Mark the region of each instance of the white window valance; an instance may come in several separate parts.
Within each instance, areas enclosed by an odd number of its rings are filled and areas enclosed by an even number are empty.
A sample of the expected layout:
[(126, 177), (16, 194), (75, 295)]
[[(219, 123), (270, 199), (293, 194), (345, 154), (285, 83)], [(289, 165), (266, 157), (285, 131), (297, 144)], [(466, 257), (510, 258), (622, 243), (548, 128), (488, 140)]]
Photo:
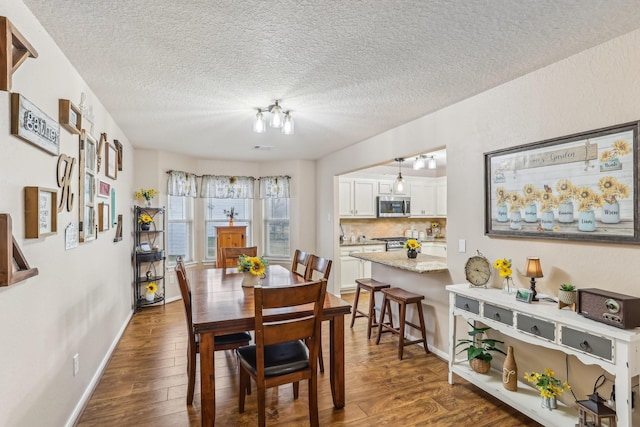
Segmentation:
[(260, 185), (260, 199), (275, 198), (290, 198), (290, 176), (270, 176), (268, 177), (259, 177)]
[(197, 175), (181, 171), (169, 171), (168, 186), (168, 196), (197, 197), (197, 183), (196, 176)]
[(255, 179), (251, 177), (227, 176), (203, 175), (201, 188), (200, 197), (204, 198), (237, 199), (252, 199), (254, 196), (254, 183)]

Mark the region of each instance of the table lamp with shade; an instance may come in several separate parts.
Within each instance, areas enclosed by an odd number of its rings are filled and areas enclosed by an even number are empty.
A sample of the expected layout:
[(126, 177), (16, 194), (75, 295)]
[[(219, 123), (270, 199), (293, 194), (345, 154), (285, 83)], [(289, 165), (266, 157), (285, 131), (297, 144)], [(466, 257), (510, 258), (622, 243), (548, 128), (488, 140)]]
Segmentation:
[(530, 288), (533, 296), (532, 301), (538, 301), (537, 297), (537, 293), (535, 288), (536, 284), (536, 278), (542, 278), (543, 276), (539, 257), (528, 257), (526, 267), (526, 276), (530, 278)]

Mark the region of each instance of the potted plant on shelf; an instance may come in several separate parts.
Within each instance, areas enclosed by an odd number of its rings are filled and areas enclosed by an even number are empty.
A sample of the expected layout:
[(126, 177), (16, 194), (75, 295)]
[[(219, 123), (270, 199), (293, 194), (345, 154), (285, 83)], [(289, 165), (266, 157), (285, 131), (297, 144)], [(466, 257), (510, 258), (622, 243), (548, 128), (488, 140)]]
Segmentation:
[(567, 283), (563, 283), (560, 287), (558, 293), (558, 298), (559, 308), (562, 308), (566, 306), (571, 306), (577, 302), (577, 291), (574, 285)]
[(561, 395), (564, 390), (570, 389), (569, 385), (566, 381), (564, 382), (554, 377), (554, 371), (548, 368), (541, 374), (536, 372), (526, 373), (525, 371), (524, 378), (529, 382), (534, 384), (539, 391), (542, 399), (541, 406), (550, 410), (557, 408), (557, 396)]
[(146, 292), (145, 297), (146, 301), (151, 302), (155, 301), (155, 295), (157, 291), (158, 288), (156, 284), (157, 283), (151, 282), (146, 285)]
[(141, 200), (145, 200), (145, 206), (147, 207), (151, 207), (151, 202), (154, 197), (160, 193), (156, 190), (152, 188), (151, 189), (147, 189), (141, 188), (139, 191), (135, 192), (134, 196), (138, 199)]
[(458, 354), (466, 350), (468, 360), (472, 369), (476, 372), (483, 374), (489, 373), (493, 356), (490, 352), (495, 351), (507, 355), (504, 351), (496, 347), (497, 343), (503, 344), (505, 342), (489, 338), (484, 338), (486, 331), (492, 329), (489, 327), (479, 327), (467, 322), (471, 328), (468, 334), (472, 339), (459, 339), (456, 347), (467, 345), (456, 354)]
[(150, 226), (153, 221), (153, 218), (148, 214), (144, 213), (139, 216), (138, 221), (139, 226), (140, 224), (140, 230), (146, 231), (150, 230)]
[(227, 217), (229, 221), (229, 226), (233, 226), (234, 224), (234, 217), (237, 215), (233, 206), (231, 206), (230, 210), (226, 210), (225, 208), (224, 212)]

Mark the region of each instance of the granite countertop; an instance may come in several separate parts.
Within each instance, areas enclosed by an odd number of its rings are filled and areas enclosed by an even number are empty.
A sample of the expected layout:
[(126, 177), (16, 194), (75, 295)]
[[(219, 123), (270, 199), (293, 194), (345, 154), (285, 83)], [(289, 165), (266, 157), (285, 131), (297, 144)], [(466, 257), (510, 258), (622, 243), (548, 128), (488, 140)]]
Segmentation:
[(340, 247), (356, 246), (373, 245), (385, 245), (385, 241), (367, 239), (363, 240), (359, 240), (357, 238), (355, 242), (347, 241), (345, 241), (340, 243)]
[(405, 251), (393, 251), (389, 252), (353, 253), (349, 255), (353, 257), (392, 267), (419, 273), (427, 273), (448, 271), (447, 264), (447, 259), (442, 257), (432, 256), (419, 253), (416, 259), (409, 259)]

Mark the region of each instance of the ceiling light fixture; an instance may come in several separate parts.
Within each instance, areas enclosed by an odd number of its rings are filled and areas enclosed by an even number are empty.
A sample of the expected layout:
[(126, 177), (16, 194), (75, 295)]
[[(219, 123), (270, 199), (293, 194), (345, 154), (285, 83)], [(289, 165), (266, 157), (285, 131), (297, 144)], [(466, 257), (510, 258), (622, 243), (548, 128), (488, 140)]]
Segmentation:
[(427, 168), (430, 169), (436, 169), (437, 167), (436, 161), (434, 157), (435, 156), (430, 156), (430, 157), (427, 163)]
[(273, 104), (265, 108), (258, 108), (255, 121), (253, 127), (254, 132), (259, 133), (266, 133), (266, 121), (263, 113), (270, 113), (269, 122), (269, 126), (281, 130), (283, 134), (290, 135), (294, 133), (294, 123), (290, 111), (284, 111), (279, 103), (279, 100), (275, 100)]
[(402, 176), (401, 171), (401, 166), (405, 159), (403, 158), (396, 158), (395, 161), (397, 161), (399, 165), (399, 174), (397, 178), (394, 183), (394, 191), (398, 193), (400, 193), (404, 191), (405, 182)]
[(425, 166), (425, 157), (427, 156), (421, 155), (420, 155), (416, 157), (413, 164), (413, 169), (416, 170), (423, 169)]

